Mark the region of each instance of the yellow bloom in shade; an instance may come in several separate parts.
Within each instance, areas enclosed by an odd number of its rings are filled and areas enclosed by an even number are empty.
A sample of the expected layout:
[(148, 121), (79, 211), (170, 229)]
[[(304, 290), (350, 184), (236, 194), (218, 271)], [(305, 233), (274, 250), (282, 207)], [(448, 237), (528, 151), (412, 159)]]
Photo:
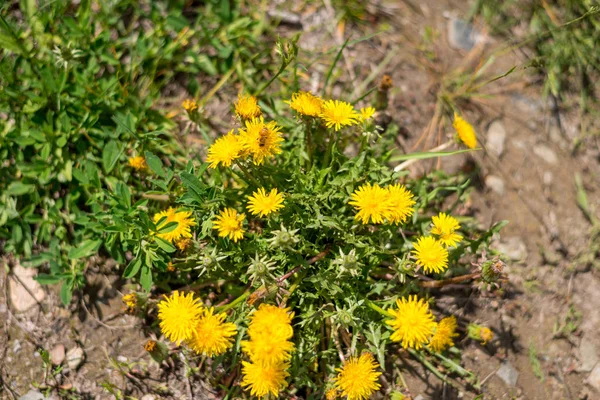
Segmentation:
[(336, 388), (340, 391), (342, 396), (347, 396), (347, 400), (366, 400), (376, 391), (381, 387), (377, 381), (382, 372), (375, 371), (380, 367), (370, 353), (364, 353), (359, 357), (352, 357), (340, 368), (336, 369), (339, 373), (335, 379)]
[(435, 333), (431, 339), (429, 345), (430, 348), (437, 352), (441, 352), (450, 347), (454, 345), (453, 338), (457, 336), (456, 331), (457, 325), (456, 318), (453, 316), (444, 318), (437, 324), (436, 328)]
[(313, 117), (317, 117), (321, 114), (323, 106), (323, 100), (319, 97), (313, 95), (309, 92), (302, 92), (294, 93), (289, 101), (285, 101), (285, 103), (289, 104), (291, 108), (300, 114)]
[(182, 102), (182, 106), (186, 111), (191, 113), (192, 112), (198, 109), (198, 105), (196, 101), (192, 99), (187, 99)]
[(455, 113), (454, 116), (453, 126), (455, 129), (459, 138), (468, 148), (472, 149), (477, 146), (477, 138), (474, 129), (471, 124)]
[(128, 159), (128, 162), (131, 167), (139, 171), (144, 170), (148, 167), (147, 166), (145, 158), (141, 156), (136, 156)]
[(404, 223), (414, 212), (413, 206), (415, 205), (414, 195), (403, 186), (397, 184), (386, 187), (389, 195), (389, 214), (388, 218), (392, 224)]
[(433, 316), (429, 309), (429, 305), (422, 299), (418, 299), (417, 296), (409, 296), (408, 299), (404, 298), (396, 300), (397, 309), (391, 309), (387, 311), (394, 316), (394, 319), (385, 321), (389, 325), (395, 330), (390, 338), (394, 341), (400, 342), (403, 348), (412, 348), (419, 349), (424, 345), (428, 343), (433, 333), (436, 326)]
[(432, 234), (439, 236), (439, 241), (444, 245), (448, 247), (454, 246), (462, 240), (462, 236), (455, 233), (456, 230), (460, 229), (460, 224), (455, 218), (444, 213), (440, 212), (438, 216), (433, 216), (432, 219), (433, 227), (431, 231)]
[(273, 121), (265, 123), (263, 117), (245, 121), (245, 128), (239, 129), (239, 135), (243, 150), (252, 155), (254, 164), (259, 165), (263, 163), (265, 158), (272, 157), (276, 154), (281, 153), (281, 143), (283, 139), (281, 136), (280, 127)]
[(246, 95), (238, 94), (238, 100), (234, 104), (236, 113), (240, 118), (245, 119), (250, 119), (258, 117), (261, 115), (261, 110), (259, 105), (258, 107), (257, 98), (250, 95)]
[(390, 211), (389, 192), (385, 189), (376, 184), (372, 186), (368, 183), (361, 186), (352, 193), (349, 203), (358, 211), (354, 219), (359, 219), (364, 224), (368, 224), (369, 220), (373, 223), (383, 223), (386, 217), (390, 216)]
[(360, 120), (360, 116), (351, 104), (337, 100), (329, 100), (323, 103), (323, 109), (320, 115), (321, 119), (323, 119), (327, 128), (334, 128), (336, 132), (344, 126), (349, 126), (357, 124)]
[(236, 210), (232, 208), (226, 208), (220, 212), (213, 222), (213, 229), (217, 229), (219, 237), (228, 237), (235, 242), (243, 238), (244, 232), (242, 225), (245, 218), (245, 214), (238, 214)]
[(159, 325), (162, 333), (170, 340), (178, 344), (191, 338), (203, 311), (203, 308), (198, 299), (195, 299), (193, 293), (183, 294), (178, 291), (174, 291), (170, 297), (165, 296), (158, 304), (158, 317), (160, 321)]
[(171, 207), (169, 209), (155, 214), (153, 220), (156, 224), (164, 217), (166, 218), (160, 224), (156, 226), (157, 231), (159, 231), (169, 223), (173, 222), (177, 222), (177, 226), (168, 232), (162, 233), (157, 233), (157, 236), (167, 241), (172, 242), (176, 241), (182, 238), (188, 238), (192, 236), (191, 227), (196, 225), (195, 221), (193, 220), (191, 211), (184, 211), (179, 208), (175, 209)]
[(248, 196), (248, 205), (247, 207), (253, 215), (258, 215), (261, 217), (265, 216), (277, 211), (283, 207), (283, 195), (274, 188), (267, 194), (264, 188), (259, 188), (252, 196)]
[(371, 107), (367, 107), (365, 108), (361, 108), (360, 111), (360, 119), (361, 121), (365, 121), (371, 118), (372, 118), (376, 111), (375, 108)]
[(129, 310), (135, 309), (137, 302), (137, 297), (135, 293), (129, 293), (131, 294), (124, 295), (122, 298), (123, 303), (127, 306)]
[(332, 388), (326, 392), (325, 397), (326, 400), (335, 400), (338, 396), (338, 391), (336, 388)]
[(187, 250), (190, 245), (192, 244), (192, 240), (189, 238), (184, 238), (179, 240), (178, 239), (175, 244), (178, 249), (183, 252), (183, 251)]
[(427, 236), (425, 237), (420, 237), (414, 245), (413, 255), (417, 258), (417, 265), (423, 267), (424, 271), (428, 273), (430, 272), (439, 273), (448, 268), (448, 252), (441, 243), (431, 236)]
[(209, 147), (206, 162), (210, 163), (209, 167), (214, 169), (220, 164), (226, 167), (230, 167), (233, 161), (240, 157), (242, 149), (242, 144), (239, 139), (239, 136), (235, 135), (234, 134), (232, 129), (228, 134), (219, 138)]
[(269, 394), (275, 396), (279, 396), (279, 391), (284, 389), (287, 385), (286, 379), (290, 374), (286, 371), (290, 364), (283, 363), (272, 365), (266, 365), (246, 362), (242, 360), (242, 368), (243, 378), (241, 385), (250, 391), (252, 396), (263, 397)]
[(205, 309), (199, 321), (198, 321), (191, 337), (188, 341), (188, 345), (195, 351), (200, 354), (204, 354), (210, 357), (217, 356), (228, 350), (233, 344), (233, 337), (237, 334), (237, 329), (235, 324), (228, 322), (224, 322), (226, 315), (225, 313), (215, 315), (213, 307), (209, 309)]

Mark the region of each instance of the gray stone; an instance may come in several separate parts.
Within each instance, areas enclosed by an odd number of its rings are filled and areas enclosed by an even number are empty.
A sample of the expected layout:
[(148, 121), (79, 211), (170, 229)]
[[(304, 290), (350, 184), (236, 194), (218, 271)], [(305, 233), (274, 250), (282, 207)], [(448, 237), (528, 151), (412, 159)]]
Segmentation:
[(467, 50), (471, 50), (479, 41), (484, 40), (482, 36), (472, 25), (465, 21), (458, 19), (450, 19), (448, 22), (448, 37), (450, 46), (455, 49)]
[(155, 400), (155, 397), (151, 394), (145, 394), (147, 395), (143, 395), (140, 399), (141, 400)]
[(597, 391), (600, 392), (600, 363), (593, 368), (593, 369), (587, 379), (587, 383)]
[(28, 392), (19, 398), (19, 400), (43, 400), (47, 399), (42, 393), (34, 389), (33, 389)]
[(510, 387), (514, 387), (516, 386), (519, 374), (517, 370), (508, 362), (506, 362), (496, 371), (496, 375)]
[(543, 181), (544, 185), (549, 186), (552, 184), (553, 180), (553, 176), (552, 172), (548, 171), (545, 171), (543, 177)]
[(496, 120), (489, 126), (487, 135), (486, 146), (487, 151), (500, 158), (504, 151), (507, 134), (505, 128), (503, 124), (500, 120)]
[(12, 352), (16, 354), (17, 353), (19, 352), (21, 348), (21, 344), (19, 340), (15, 340), (13, 343)]
[(76, 347), (71, 349), (67, 352), (66, 357), (68, 367), (72, 370), (75, 370), (83, 363), (84, 359), (84, 351), (80, 347)]
[(18, 265), (13, 268), (12, 273), (8, 280), (8, 288), (10, 295), (10, 301), (16, 312), (23, 312), (29, 309), (45, 298), (45, 293), (40, 284), (36, 281), (34, 279), (37, 273), (37, 269), (27, 268)]
[(493, 175), (488, 175), (485, 179), (485, 183), (486, 187), (487, 187), (497, 194), (501, 196), (504, 195), (505, 191), (505, 185), (503, 181), (500, 177)]
[(418, 395), (413, 399), (416, 400), (425, 400), (423, 396), (419, 394), (420, 395)]
[(53, 365), (61, 365), (62, 363), (65, 359), (65, 346), (61, 344), (54, 346), (54, 348), (49, 352), (50, 358), (51, 360)]
[(584, 372), (588, 372), (592, 371), (599, 361), (596, 345), (588, 338), (585, 335), (580, 342), (579, 351), (579, 358), (580, 364), (577, 371)]
[(518, 237), (511, 237), (503, 240), (496, 245), (497, 250), (506, 256), (513, 261), (517, 261), (526, 259), (528, 254), (526, 246), (522, 240)]
[(534, 154), (535, 154), (549, 164), (554, 165), (558, 163), (558, 158), (555, 152), (549, 147), (543, 144), (538, 144), (540, 145), (536, 145), (533, 149)]

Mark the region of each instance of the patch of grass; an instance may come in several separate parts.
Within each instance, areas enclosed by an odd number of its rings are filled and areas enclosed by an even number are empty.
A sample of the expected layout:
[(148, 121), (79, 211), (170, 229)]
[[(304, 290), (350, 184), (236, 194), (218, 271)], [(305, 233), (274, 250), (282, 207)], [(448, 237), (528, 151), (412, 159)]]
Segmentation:
[(530, 344), (528, 352), (529, 359), (534, 375), (542, 382), (546, 379), (542, 370), (541, 364), (537, 354), (537, 350), (533, 344)]

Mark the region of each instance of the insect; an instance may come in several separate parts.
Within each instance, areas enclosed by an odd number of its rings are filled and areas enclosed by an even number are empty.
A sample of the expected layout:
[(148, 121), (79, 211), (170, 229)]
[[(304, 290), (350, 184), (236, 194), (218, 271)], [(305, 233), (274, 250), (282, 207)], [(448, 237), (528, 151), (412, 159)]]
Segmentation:
[(268, 138), (269, 130), (265, 127), (263, 127), (259, 133), (258, 144), (259, 142), (259, 147), (263, 148), (266, 144)]

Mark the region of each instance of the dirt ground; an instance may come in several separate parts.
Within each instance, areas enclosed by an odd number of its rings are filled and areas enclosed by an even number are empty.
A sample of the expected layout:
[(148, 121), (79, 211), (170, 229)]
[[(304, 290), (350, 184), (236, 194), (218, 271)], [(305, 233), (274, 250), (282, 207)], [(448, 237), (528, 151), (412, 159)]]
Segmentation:
[[(577, 107), (555, 108), (549, 100), (542, 99), (540, 86), (527, 70), (520, 71), (486, 88), (495, 95), (465, 104), (464, 113), (473, 124), (486, 151), (442, 160), (440, 167), (450, 171), (475, 166), (475, 188), (463, 213), (474, 216), (484, 228), (502, 220), (510, 221), (494, 246), (510, 258), (506, 270), (509, 279), (502, 294), (487, 295), (472, 291), (468, 285), (446, 288), (436, 295), (438, 308), (457, 314), (462, 322), (473, 321), (492, 327), (497, 337), (485, 346), (469, 341), (463, 333), (456, 347), (462, 348), (462, 364), (476, 373), (482, 383), (483, 399), (600, 399), (600, 276), (587, 259), (597, 257), (589, 251), (592, 226), (578, 207), (575, 174), (580, 173), (592, 210), (600, 210), (600, 151), (597, 143), (588, 142), (573, 153), (572, 142), (581, 132)], [(202, 379), (185, 378), (186, 366), (178, 363), (161, 370), (142, 348), (148, 337), (139, 318), (125, 314), (120, 298), (125, 285), (115, 273), (93, 275), (83, 297), (68, 308), (61, 307), (57, 288), (46, 287), (44, 299), (25, 312), (17, 313), (7, 299), (11, 278), (3, 268), (0, 278), (0, 318), (5, 333), (0, 337), (0, 398), (44, 398), (22, 396), (35, 386), (60, 388), (49, 393), (50, 398), (114, 398), (109, 391), (147, 400), (154, 398), (220, 398), (219, 391), (208, 388)], [(464, 15), (469, 7), (458, 1), (425, 1), (412, 8), (401, 2), (385, 2), (373, 8), (374, 17), (363, 25), (336, 28), (328, 4), (290, 10), (301, 17), (304, 33), (300, 42), (303, 53), (319, 52), (334, 46), (351, 33), (356, 38), (385, 26), (388, 31), (347, 48), (341, 81), (360, 82), (372, 73), (389, 73), (394, 82), (388, 113), (401, 128), (401, 143), (409, 149), (414, 145), (434, 114), (436, 86), (440, 76), (466, 64), (474, 65), (504, 44), (502, 38), (486, 37), (480, 45), (483, 52), (452, 49), (447, 29), (452, 18)], [(475, 398), (472, 392), (460, 392), (444, 384), (416, 363), (408, 363), (405, 378), (412, 397), (424, 399)], [(526, 63), (526, 51), (502, 53), (488, 72), (491, 77)], [(43, 348), (59, 359), (64, 345), (66, 368), (54, 377), (46, 377), (41, 357), (36, 349)], [(318, 65), (305, 83), (307, 90), (323, 81), (327, 65)], [(413, 174), (426, 173), (433, 165), (428, 161), (411, 166)], [(283, 24), (280, 28), (282, 35), (290, 35), (300, 27)], [(430, 44), (420, 40), (427, 28), (436, 33)], [(434, 58), (419, 57), (420, 45), (433, 52)], [(111, 265), (96, 266), (97, 272), (110, 271)], [(475, 27), (485, 36), (485, 26), (476, 23)], [(223, 94), (222, 101), (231, 101)]]

